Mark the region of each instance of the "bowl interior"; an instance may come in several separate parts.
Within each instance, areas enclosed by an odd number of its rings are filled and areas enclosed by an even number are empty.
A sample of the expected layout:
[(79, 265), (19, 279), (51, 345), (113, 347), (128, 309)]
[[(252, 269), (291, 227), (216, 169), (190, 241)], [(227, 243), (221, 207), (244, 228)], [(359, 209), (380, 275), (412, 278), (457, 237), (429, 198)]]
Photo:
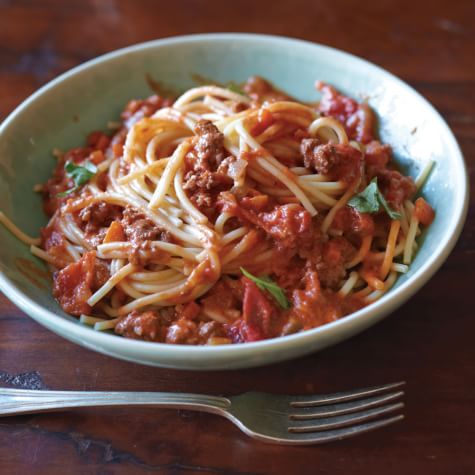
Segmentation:
[[(52, 82), (29, 99), (7, 119), (0, 130), (0, 209), (28, 234), (37, 236), (39, 227), (46, 223), (39, 196), (32, 191), (33, 186), (46, 180), (54, 167), (53, 148), (66, 149), (83, 144), (88, 131), (106, 128), (107, 121), (116, 120), (125, 103), (132, 98), (140, 98), (152, 94), (146, 75), (177, 92), (197, 85), (193, 77), (199, 75), (221, 82), (243, 81), (251, 75), (260, 75), (300, 100), (315, 101), (320, 97), (313, 87), (316, 79), (326, 81), (355, 98), (368, 98), (370, 105), (378, 113), (381, 141), (392, 145), (397, 161), (405, 172), (415, 177), (428, 160), (435, 160), (435, 165), (422, 193), (436, 210), (436, 218), (426, 235), (409, 273), (399, 278), (395, 287), (401, 287), (416, 273), (437, 257), (453, 238), (462, 215), (466, 194), (466, 174), (457, 145), (447, 126), (429, 104), (409, 87), (386, 72), (362, 60), (326, 47), (280, 38), (249, 35), (206, 35), (171, 39), (142, 45), (114, 53), (85, 64)], [(0, 268), (6, 278), (26, 296), (52, 312), (79, 325), (76, 320), (62, 312), (50, 294), (50, 285), (41, 262), (30, 255), (28, 249), (0, 225)]]

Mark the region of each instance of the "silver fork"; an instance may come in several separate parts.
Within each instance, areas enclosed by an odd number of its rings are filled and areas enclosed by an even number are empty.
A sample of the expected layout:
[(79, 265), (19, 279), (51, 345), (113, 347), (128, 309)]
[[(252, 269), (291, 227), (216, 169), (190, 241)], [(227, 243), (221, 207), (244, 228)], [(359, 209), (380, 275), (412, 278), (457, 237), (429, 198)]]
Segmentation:
[(403, 402), (394, 402), (403, 396), (404, 392), (398, 389), (406, 383), (399, 382), (380, 386), (325, 395), (290, 396), (269, 394), (260, 392), (249, 392), (238, 396), (228, 397), (183, 393), (133, 392), (104, 392), (28, 390), (0, 388), (0, 416), (8, 416), (85, 407), (126, 406), (150, 406), (201, 411), (217, 414), (228, 418), (249, 436), (267, 442), (292, 445), (315, 444), (348, 438), (386, 426), (403, 419), (403, 414), (377, 419), (381, 416), (398, 411), (404, 407)]

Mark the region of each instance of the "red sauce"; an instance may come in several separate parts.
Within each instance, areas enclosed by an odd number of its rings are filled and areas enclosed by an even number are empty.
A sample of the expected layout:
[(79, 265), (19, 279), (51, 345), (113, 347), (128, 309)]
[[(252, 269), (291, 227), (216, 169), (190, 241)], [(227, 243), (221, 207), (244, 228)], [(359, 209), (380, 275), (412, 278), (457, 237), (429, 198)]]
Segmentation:
[(378, 185), (386, 199), (394, 208), (399, 209), (401, 205), (415, 193), (416, 189), (415, 183), (411, 177), (403, 176), (399, 171), (387, 169), (381, 169), (376, 175), (378, 179)]
[[(322, 232), (323, 212), (313, 217), (299, 202), (287, 202), (259, 191), (255, 181), (249, 180), (244, 187), (236, 184), (262, 151), (244, 151), (237, 157), (231, 156), (224, 145), (224, 136), (212, 122), (203, 119), (197, 123), (184, 162), (183, 187), (192, 203), (213, 222), (224, 211), (232, 215), (226, 225), (233, 229), (241, 225), (249, 228), (247, 257), (251, 256), (247, 270), (260, 267), (252, 261), (252, 252), (264, 244), (275, 253), (264, 274), (279, 286), (290, 306), (283, 308), (272, 295), (251, 279), (233, 274), (222, 276), (210, 258), (197, 264), (184, 259), (184, 272), (191, 276), (179, 295), (171, 297), (168, 308), (146, 308), (121, 316), (115, 331), (123, 337), (176, 344), (203, 344), (252, 342), (285, 335), (329, 323), (364, 306), (366, 302), (355, 296), (341, 296), (338, 291), (348, 276), (348, 264), (356, 256), (361, 243), (386, 239), (391, 221), (384, 212), (371, 215), (345, 205), (335, 213), (329, 234)], [(88, 160), (97, 165), (110, 156), (120, 161), (128, 129), (141, 118), (152, 116), (159, 108), (171, 106), (173, 101), (154, 95), (146, 100), (130, 100), (121, 115), (122, 125), (112, 136), (95, 130), (88, 136), (85, 146), (71, 149), (59, 159), (52, 177), (44, 186), (44, 208), (49, 215), (62, 211), (70, 212), (92, 249), (99, 244), (118, 241), (128, 243), (128, 261), (138, 267), (147, 267), (149, 261), (166, 265), (172, 257), (169, 253), (153, 247), (153, 241), (175, 243), (175, 238), (139, 210), (91, 200), (91, 195), (77, 191), (65, 197), (57, 195), (74, 187), (74, 182), (64, 171), (66, 161), (78, 163)], [(309, 173), (325, 174), (329, 180), (352, 184), (361, 192), (374, 176), (389, 205), (397, 209), (416, 192), (413, 180), (392, 168), (390, 147), (375, 140), (373, 113), (369, 107), (337, 92), (333, 87), (318, 83), (323, 98), (316, 108), (324, 116), (333, 117), (343, 124), (350, 140), (357, 140), (365, 145), (364, 153), (349, 144), (322, 143), (299, 125), (284, 124), (283, 135), (290, 140), (300, 142), (280, 162), (287, 166), (305, 167)], [(99, 259), (94, 251), (85, 253), (77, 263), (66, 258), (66, 238), (54, 219), (42, 232), (42, 247), (53, 259), (58, 269), (54, 276), (53, 294), (65, 311), (73, 315), (92, 312), (86, 300), (111, 277), (108, 261)], [(294, 100), (261, 78), (253, 76), (242, 86), (252, 102), (238, 109), (285, 100)], [(263, 106), (250, 122), (250, 134), (255, 137), (283, 119)], [(434, 220), (434, 211), (424, 199), (417, 198), (413, 212), (423, 226), (429, 225)], [(360, 275), (369, 282), (379, 280), (380, 263), (365, 258), (359, 266)], [(188, 301), (196, 285), (213, 284), (209, 291), (195, 301)], [(106, 190), (109, 178), (105, 172), (95, 178), (98, 188)], [(119, 174), (129, 173), (129, 164), (119, 161)], [(118, 298), (125, 304), (128, 297), (119, 291)], [(296, 176), (289, 170), (283, 170), (289, 178), (296, 180)], [(224, 245), (224, 252), (233, 246)]]
[(274, 123), (274, 118), (271, 112), (266, 109), (260, 109), (258, 115), (258, 119), (256, 123), (250, 132), (252, 136), (257, 136), (266, 130), (265, 129)]
[(374, 133), (375, 123), (374, 114), (366, 103), (359, 103), (353, 99), (339, 93), (332, 86), (319, 82), (316, 87), (322, 92), (322, 98), (318, 106), (318, 110), (324, 115), (333, 117), (339, 121), (344, 125), (349, 138), (356, 140), (365, 144), (371, 142), (374, 138)]
[(270, 337), (272, 329), (271, 326), (273, 317), (276, 313), (275, 306), (263, 292), (259, 290), (256, 284), (244, 276), (242, 279), (244, 286), (243, 309), (242, 323), (240, 329), (240, 333), (244, 341), (256, 341)]
[(70, 264), (58, 272), (54, 277), (53, 294), (60, 304), (65, 312), (78, 316), (82, 314), (88, 314), (92, 308), (87, 304), (87, 300), (92, 296), (92, 288), (95, 278), (94, 272), (96, 256), (95, 258), (95, 252), (88, 252), (78, 261)]
[(334, 229), (340, 230), (347, 235), (357, 237), (361, 240), (363, 238), (374, 234), (375, 228), (374, 218), (369, 214), (360, 212), (354, 208), (345, 205), (343, 208), (339, 209), (335, 215), (332, 225)]
[(66, 241), (64, 235), (58, 227), (57, 222), (54, 220), (49, 223), (47, 227), (41, 229), (42, 248), (48, 252), (48, 253), (53, 259), (57, 267), (60, 268), (64, 267), (70, 263), (66, 249)]

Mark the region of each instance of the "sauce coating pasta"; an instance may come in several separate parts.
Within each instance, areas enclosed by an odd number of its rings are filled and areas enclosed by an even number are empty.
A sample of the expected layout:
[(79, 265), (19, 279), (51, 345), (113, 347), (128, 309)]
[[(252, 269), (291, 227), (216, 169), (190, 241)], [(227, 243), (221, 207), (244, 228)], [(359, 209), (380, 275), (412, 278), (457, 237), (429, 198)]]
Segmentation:
[(212, 85), (193, 88), (174, 100), (157, 96), (129, 102), (121, 116), (120, 127), (112, 134), (91, 132), (85, 145), (60, 154), (52, 177), (40, 189), (44, 198), (44, 210), (51, 218), (38, 241), (23, 234), (1, 213), (0, 220), (31, 247), (34, 254), (46, 261), (53, 271), (53, 295), (65, 311), (98, 330), (113, 330), (124, 337), (177, 344), (219, 344), (247, 342), (282, 336), (323, 325), (349, 314), (376, 300), (394, 284), (398, 273), (406, 272), (417, 249), (416, 237), (434, 218), (434, 211), (422, 197), (412, 202), (417, 190), (414, 180), (401, 174), (392, 163), (391, 147), (376, 140), (374, 115), (366, 102), (360, 103), (339, 93), (331, 86), (317, 82), (322, 97), (319, 103), (310, 105), (296, 101), (260, 77), (252, 77), (238, 91)]

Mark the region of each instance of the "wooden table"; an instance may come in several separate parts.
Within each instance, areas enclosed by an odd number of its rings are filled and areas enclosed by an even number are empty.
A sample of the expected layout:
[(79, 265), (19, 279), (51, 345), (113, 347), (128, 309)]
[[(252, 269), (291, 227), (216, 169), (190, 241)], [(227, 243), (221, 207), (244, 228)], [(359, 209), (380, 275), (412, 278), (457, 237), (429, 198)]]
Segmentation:
[[(293, 393), (329, 391), (400, 380), (407, 380), (406, 420), (392, 427), (348, 441), (321, 446), (290, 448), (253, 442), (226, 420), (210, 415), (172, 410), (85, 410), (72, 413), (16, 417), (0, 421), (0, 474), (37, 474), (76, 473), (124, 474), (154, 472), (169, 474), (401, 474), (466, 474), (475, 472), (475, 320), (472, 309), (475, 273), (475, 209), (472, 205), (463, 235), (445, 265), (422, 291), (387, 320), (359, 336), (313, 356), (277, 365), (242, 371), (198, 373), (151, 368), (123, 362), (77, 347), (37, 325), (5, 298), (0, 298), (0, 381), (15, 387), (63, 389), (189, 391), (217, 394), (232, 394), (253, 390)], [(457, 136), (472, 174), (475, 163), (475, 1), (432, 1), (384, 0), (370, 6), (360, 1), (195, 1), (46, 0), (42, 1), (0, 0), (0, 119), (6, 115), (37, 88), (60, 73), (92, 57), (134, 43), (177, 34), (220, 31), (248, 31), (293, 36), (337, 47), (373, 61), (402, 78), (427, 97), (444, 116)]]

